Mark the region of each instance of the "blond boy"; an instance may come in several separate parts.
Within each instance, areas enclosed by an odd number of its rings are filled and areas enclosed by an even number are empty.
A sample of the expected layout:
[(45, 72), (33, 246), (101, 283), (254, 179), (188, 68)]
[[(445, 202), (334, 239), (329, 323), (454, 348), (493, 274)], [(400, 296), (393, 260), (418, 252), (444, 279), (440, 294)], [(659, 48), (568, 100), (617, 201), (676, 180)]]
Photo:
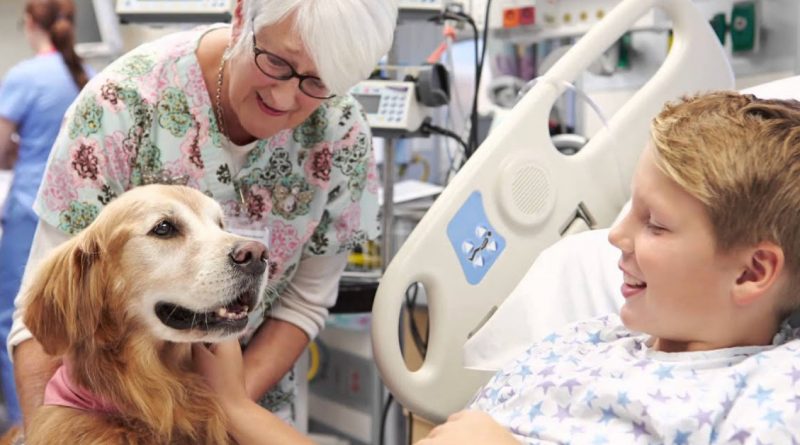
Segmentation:
[(666, 106), (653, 122), (650, 142), (643, 152), (632, 183), (632, 205), (629, 213), (610, 231), (609, 239), (621, 252), (619, 266), (625, 276), (621, 291), (625, 301), (620, 314), (574, 324), (545, 338), (496, 375), (478, 394), (470, 407), (479, 411), (462, 412), (434, 431), (422, 444), (517, 443), (623, 444), (800, 443), (800, 332), (784, 321), (800, 304), (800, 102), (761, 99), (731, 92), (718, 92), (689, 98)]

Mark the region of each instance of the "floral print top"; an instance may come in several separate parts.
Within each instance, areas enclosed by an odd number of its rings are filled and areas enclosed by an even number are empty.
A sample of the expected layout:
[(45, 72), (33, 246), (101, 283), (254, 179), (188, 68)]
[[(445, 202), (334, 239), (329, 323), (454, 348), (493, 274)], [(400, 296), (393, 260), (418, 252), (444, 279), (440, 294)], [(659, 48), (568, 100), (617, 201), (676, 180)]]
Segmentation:
[[(351, 246), (378, 234), (377, 176), (368, 125), (358, 102), (348, 95), (327, 100), (298, 128), (282, 131), (269, 139), (256, 141), (238, 173), (223, 148), (229, 141), (220, 133), (195, 53), (199, 40), (208, 27), (173, 34), (141, 46), (116, 60), (91, 80), (71, 107), (53, 148), (35, 207), (42, 220), (71, 235), (87, 226), (106, 204), (127, 189), (149, 183), (182, 183), (200, 190), (220, 202), (227, 216), (236, 216), (253, 230), (270, 229), (269, 284), (263, 303), (257, 310), (265, 314), (288, 285), (302, 257), (312, 255), (336, 255), (347, 251)], [(257, 316), (251, 330), (264, 320)]]

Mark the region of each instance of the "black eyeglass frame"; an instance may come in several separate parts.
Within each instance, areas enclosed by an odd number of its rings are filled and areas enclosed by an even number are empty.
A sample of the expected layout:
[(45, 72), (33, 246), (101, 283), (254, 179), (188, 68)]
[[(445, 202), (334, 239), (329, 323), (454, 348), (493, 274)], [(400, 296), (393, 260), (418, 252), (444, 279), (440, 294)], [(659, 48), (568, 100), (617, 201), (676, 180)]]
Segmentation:
[[(317, 76), (305, 75), (299, 74), (293, 66), (287, 61), (281, 57), (273, 53), (258, 47), (257, 45), (255, 33), (253, 33), (252, 38), (253, 42), (254, 62), (257, 68), (265, 75), (275, 80), (286, 81), (295, 78), (299, 78), (298, 89), (304, 94), (312, 98), (323, 100), (332, 98), (336, 96), (335, 94), (331, 94), (324, 96), (320, 96), (309, 93), (303, 87), (303, 82), (307, 79), (313, 79), (322, 82), (321, 78)], [(289, 75), (285, 76), (278, 76), (268, 73), (259, 63), (259, 56), (262, 54), (276, 59), (280, 61), (288, 67), (291, 71)]]

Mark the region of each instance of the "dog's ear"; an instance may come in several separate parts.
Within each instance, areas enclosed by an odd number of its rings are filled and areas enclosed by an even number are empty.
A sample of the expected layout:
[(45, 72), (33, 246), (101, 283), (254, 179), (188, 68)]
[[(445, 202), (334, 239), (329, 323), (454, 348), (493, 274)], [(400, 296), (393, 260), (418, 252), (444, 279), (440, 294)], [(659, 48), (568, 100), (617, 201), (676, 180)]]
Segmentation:
[(103, 297), (106, 281), (103, 275), (101, 260), (101, 246), (92, 231), (86, 230), (55, 250), (39, 267), (26, 286), (25, 293), (26, 303), (24, 319), (25, 324), (37, 340), (42, 344), (44, 351), (51, 355), (62, 355), (69, 346), (81, 342), (92, 342), (104, 307)]

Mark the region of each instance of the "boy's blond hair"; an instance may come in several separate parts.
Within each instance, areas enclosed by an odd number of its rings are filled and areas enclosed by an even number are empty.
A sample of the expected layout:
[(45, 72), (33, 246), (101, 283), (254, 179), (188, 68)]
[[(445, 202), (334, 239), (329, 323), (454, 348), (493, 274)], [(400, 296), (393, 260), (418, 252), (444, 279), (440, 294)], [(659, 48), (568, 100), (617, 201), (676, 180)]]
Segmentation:
[[(667, 105), (653, 121), (651, 134), (656, 152), (656, 162), (659, 168), (689, 193), (701, 201), (708, 211), (716, 239), (717, 248), (724, 252), (766, 241), (772, 242), (783, 248), (791, 289), (800, 284), (800, 180), (800, 102), (792, 100), (766, 100), (734, 92), (715, 92), (686, 98)], [(798, 298), (792, 298), (781, 311), (790, 311), (800, 304)]]

